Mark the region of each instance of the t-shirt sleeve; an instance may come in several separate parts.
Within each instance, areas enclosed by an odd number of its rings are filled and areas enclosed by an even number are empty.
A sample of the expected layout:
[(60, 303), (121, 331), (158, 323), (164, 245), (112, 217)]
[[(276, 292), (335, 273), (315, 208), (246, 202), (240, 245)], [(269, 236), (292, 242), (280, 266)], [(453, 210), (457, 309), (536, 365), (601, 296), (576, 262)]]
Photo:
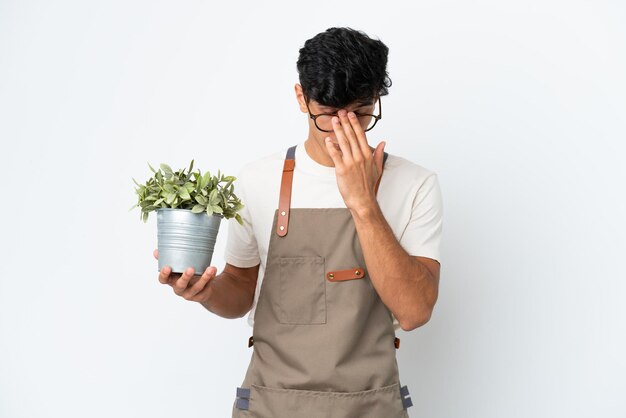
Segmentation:
[(235, 218), (228, 219), (228, 234), (224, 258), (227, 263), (237, 267), (245, 268), (255, 266), (260, 263), (260, 259), (257, 241), (254, 231), (250, 214), (245, 188), (245, 183), (242, 169), (236, 177), (234, 192), (241, 201), (244, 207), (238, 212), (242, 218), (243, 225), (239, 224)]
[(440, 247), (442, 234), (443, 214), (443, 210), (442, 197), (437, 174), (432, 172), (419, 187), (412, 202), (411, 215), (408, 223), (399, 241), (401, 245), (407, 252), (410, 256), (421, 256), (431, 258), (440, 262)]

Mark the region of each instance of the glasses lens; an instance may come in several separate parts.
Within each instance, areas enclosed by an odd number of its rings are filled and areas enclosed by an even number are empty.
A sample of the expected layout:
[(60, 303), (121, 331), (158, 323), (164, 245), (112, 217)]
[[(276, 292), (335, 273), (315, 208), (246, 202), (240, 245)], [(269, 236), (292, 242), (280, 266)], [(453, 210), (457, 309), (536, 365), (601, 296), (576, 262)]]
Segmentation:
[(359, 119), (360, 123), (364, 130), (368, 130), (372, 128), (375, 124), (377, 119), (370, 115), (365, 115), (367, 116), (359, 116)]
[(334, 116), (328, 115), (320, 115), (316, 117), (315, 122), (318, 128), (324, 130), (329, 131), (333, 131), (332, 124), (332, 117)]

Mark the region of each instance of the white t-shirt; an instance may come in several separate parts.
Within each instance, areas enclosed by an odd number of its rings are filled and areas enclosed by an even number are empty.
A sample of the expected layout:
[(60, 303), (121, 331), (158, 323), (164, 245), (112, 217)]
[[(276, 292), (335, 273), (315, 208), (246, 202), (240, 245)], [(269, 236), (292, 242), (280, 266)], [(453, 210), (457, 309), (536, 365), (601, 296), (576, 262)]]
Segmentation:
[[(389, 152), (377, 195), (377, 201), (396, 238), (409, 255), (427, 257), (440, 261), (440, 249), (443, 208), (437, 173)], [(254, 323), (254, 315), (264, 274), (274, 213), (278, 206), (283, 165), (289, 145), (277, 152), (245, 164), (236, 176), (233, 190), (245, 206), (239, 212), (245, 225), (240, 225), (234, 218), (228, 219), (228, 235), (224, 259), (229, 264), (242, 268), (260, 265), (254, 301), (247, 320), (251, 327)], [(303, 139), (296, 147), (291, 199), (291, 207), (321, 208), (328, 207), (346, 207), (337, 185), (335, 168), (322, 165), (313, 160), (306, 151)], [(393, 322), (395, 330), (401, 329), (395, 316)]]

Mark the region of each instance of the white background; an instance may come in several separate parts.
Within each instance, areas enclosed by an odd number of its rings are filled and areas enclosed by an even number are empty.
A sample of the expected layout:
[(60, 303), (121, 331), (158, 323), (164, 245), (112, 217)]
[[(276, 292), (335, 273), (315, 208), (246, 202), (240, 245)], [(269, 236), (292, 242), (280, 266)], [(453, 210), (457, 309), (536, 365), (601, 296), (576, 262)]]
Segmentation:
[[(143, 182), (151, 174), (146, 162), (182, 168), (194, 157), (197, 168), (234, 175), (243, 164), (307, 138), (307, 118), (297, 107), (294, 90), (298, 52), (304, 41), (331, 26), (350, 26), (382, 40), (390, 49), (388, 70), (393, 84), (383, 102), (383, 120), (368, 137), (371, 145), (386, 139), (387, 150), (438, 172), (445, 203), (440, 294), (431, 322), (411, 332), (400, 332), (399, 362), (401, 377), (412, 393), (411, 417), (437, 418), (568, 417), (626, 417), (626, 291), (624, 268), (626, 198), (623, 162), (626, 136), (626, 5), (617, 1), (494, 0), (385, 3), (380, 1), (247, 2), (157, 1), (4, 1), (0, 2), (0, 124), (2, 183), (0, 305), (0, 417), (229, 417), (236, 387), (242, 381), (251, 353), (246, 343), (251, 331), (245, 319), (225, 320), (178, 296), (157, 280), (155, 216), (145, 225), (139, 218), (131, 176)], [(213, 263), (222, 271), (227, 224), (222, 223)]]

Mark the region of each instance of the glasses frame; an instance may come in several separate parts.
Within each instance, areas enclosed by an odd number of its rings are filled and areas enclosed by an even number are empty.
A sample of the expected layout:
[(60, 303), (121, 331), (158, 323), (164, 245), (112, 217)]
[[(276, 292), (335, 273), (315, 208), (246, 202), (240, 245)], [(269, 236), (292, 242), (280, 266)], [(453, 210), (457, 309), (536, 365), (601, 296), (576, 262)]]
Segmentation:
[[(309, 99), (305, 97), (305, 102), (310, 118), (313, 119), (315, 125), (317, 129), (323, 132), (334, 132), (334, 130), (326, 130), (319, 127), (316, 120), (318, 116), (338, 116), (337, 112), (331, 113), (326, 113), (312, 114), (309, 107)], [(379, 111), (378, 115), (360, 113), (358, 112), (353, 112), (357, 116), (370, 116), (375, 119), (374, 124), (370, 127), (364, 130), (364, 133), (374, 128), (379, 120), (382, 119), (382, 105), (381, 98), (382, 97), (378, 96)]]

